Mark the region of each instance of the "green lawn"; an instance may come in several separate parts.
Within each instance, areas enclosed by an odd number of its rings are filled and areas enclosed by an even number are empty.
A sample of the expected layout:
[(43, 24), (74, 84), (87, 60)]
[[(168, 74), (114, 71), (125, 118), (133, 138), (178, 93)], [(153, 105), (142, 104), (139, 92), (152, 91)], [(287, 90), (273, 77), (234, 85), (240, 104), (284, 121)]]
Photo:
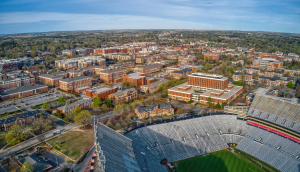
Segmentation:
[(230, 172), (263, 172), (263, 170), (262, 170), (236, 153), (232, 153), (230, 149), (226, 149), (224, 150), (223, 150), (211, 153), (208, 155), (204, 156), (200, 156), (187, 159), (181, 161), (173, 162), (176, 172)]

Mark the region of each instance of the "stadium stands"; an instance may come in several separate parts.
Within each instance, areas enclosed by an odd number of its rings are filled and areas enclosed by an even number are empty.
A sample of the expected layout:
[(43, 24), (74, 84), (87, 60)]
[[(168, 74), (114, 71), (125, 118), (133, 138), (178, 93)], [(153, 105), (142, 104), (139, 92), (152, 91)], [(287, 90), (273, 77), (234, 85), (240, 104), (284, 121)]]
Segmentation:
[(134, 148), (136, 153), (137, 161), (140, 166), (142, 171), (157, 172), (167, 172), (166, 166), (160, 165), (161, 159), (166, 159), (170, 162), (187, 158), (223, 149), (228, 147), (228, 143), (239, 143), (243, 138), (246, 133), (248, 133), (252, 126), (246, 125), (246, 121), (237, 119), (235, 115), (210, 115), (212, 116), (207, 116), (190, 119), (168, 123), (147, 126), (131, 131), (125, 135), (131, 139), (132, 139)]
[(261, 128), (253, 127), (249, 132), (238, 145), (236, 148), (241, 150), (269, 164), (274, 167), (283, 172), (300, 172), (300, 161), (299, 157), (300, 153), (300, 144), (287, 138)]
[[(100, 123), (98, 123), (95, 135), (95, 140), (98, 156), (100, 160), (105, 159), (104, 161), (99, 162), (100, 166), (105, 167), (105, 171), (114, 172), (141, 172), (141, 171), (137, 162), (133, 148), (132, 144), (132, 140), (120, 134)], [(102, 159), (102, 152), (104, 156)]]
[(248, 111), (247, 115), (264, 120), (265, 121), (281, 126), (293, 131), (296, 132), (300, 133), (300, 105), (296, 103), (292, 102), (276, 97), (264, 95), (257, 94), (254, 99), (252, 104)]

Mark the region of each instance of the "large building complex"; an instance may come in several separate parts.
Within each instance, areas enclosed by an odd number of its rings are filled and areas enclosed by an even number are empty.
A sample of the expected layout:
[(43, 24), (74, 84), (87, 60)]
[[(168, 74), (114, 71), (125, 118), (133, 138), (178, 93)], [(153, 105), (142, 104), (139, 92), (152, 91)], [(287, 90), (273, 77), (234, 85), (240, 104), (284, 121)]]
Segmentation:
[(158, 90), (161, 85), (164, 84), (168, 83), (168, 80), (166, 79), (160, 79), (162, 80), (158, 81), (152, 83), (148, 85), (143, 85), (139, 88), (141, 88), (141, 92), (147, 92), (152, 93)]
[(127, 75), (123, 75), (123, 83), (129, 83), (130, 85), (135, 87), (138, 88), (141, 86), (150, 84), (156, 81), (154, 80), (156, 79), (147, 77), (146, 78), (146, 74), (145, 73), (141, 73), (137, 72), (138, 73), (132, 73)]
[(1, 93), (0, 92), (0, 97), (2, 100), (6, 100), (8, 99), (24, 97), (32, 95), (39, 93), (44, 92), (48, 90), (48, 86), (44, 85), (27, 85), (25, 86), (21, 86), (16, 88), (8, 89)]
[(160, 64), (151, 64), (149, 65), (141, 66), (137, 67), (137, 72), (144, 73), (147, 75), (148, 74), (158, 72), (162, 70), (162, 65)]
[(135, 54), (131, 55), (121, 54), (112, 54), (107, 58), (114, 60), (120, 60), (124, 61), (135, 60), (136, 57)]
[(86, 93), (87, 97), (92, 98), (98, 97), (103, 101), (111, 94), (115, 93), (116, 91), (117, 93), (118, 88), (116, 87), (111, 88), (103, 87), (97, 88), (98, 87), (94, 88), (91, 89), (87, 90), (86, 89)]
[(90, 77), (86, 76), (79, 76), (77, 77), (62, 79), (59, 81), (59, 85), (60, 89), (64, 90), (65, 91), (70, 91), (79, 93), (86, 90), (91, 88), (92, 86), (92, 81)]
[(283, 62), (278, 60), (276, 60), (272, 58), (262, 58), (260, 59), (261, 58), (253, 60), (252, 64), (252, 68), (256, 68), (264, 70), (273, 71), (279, 68), (282, 68), (283, 66)]
[(215, 75), (200, 73), (194, 73), (188, 76), (188, 82), (178, 86), (168, 89), (168, 94), (170, 98), (186, 101), (190, 101), (191, 100), (206, 104), (210, 102), (214, 104), (222, 104), (224, 103), (229, 104), (233, 100), (240, 94), (244, 91), (242, 86), (236, 86), (228, 83), (228, 78), (219, 75)]
[(39, 77), (41, 85), (42, 84), (54, 87), (58, 87), (59, 85), (59, 81), (64, 78), (63, 76), (47, 74), (43, 74), (45, 75), (40, 75)]
[(3, 70), (7, 71), (7, 72), (16, 70), (20, 69), (21, 71), (22, 67), (27, 66), (33, 66), (34, 64), (34, 59), (26, 57), (22, 57), (24, 58), (19, 58), (7, 60), (0, 60), (0, 72), (4, 71)]
[(74, 58), (70, 59), (60, 60), (55, 61), (55, 67), (57, 68), (70, 69), (79, 68), (83, 68), (95, 65), (102, 66), (106, 66), (106, 60), (99, 56), (85, 56), (87, 57)]
[(125, 70), (121, 69), (113, 69), (111, 70), (101, 71), (100, 74), (100, 80), (101, 82), (110, 83), (115, 83), (122, 82), (123, 80), (123, 75), (125, 74)]
[(35, 79), (34, 77), (22, 76), (23, 77), (12, 78), (8, 78), (1, 81), (0, 82), (0, 91), (2, 91), (6, 89), (9, 89), (18, 87), (33, 84), (31, 85), (35, 85)]

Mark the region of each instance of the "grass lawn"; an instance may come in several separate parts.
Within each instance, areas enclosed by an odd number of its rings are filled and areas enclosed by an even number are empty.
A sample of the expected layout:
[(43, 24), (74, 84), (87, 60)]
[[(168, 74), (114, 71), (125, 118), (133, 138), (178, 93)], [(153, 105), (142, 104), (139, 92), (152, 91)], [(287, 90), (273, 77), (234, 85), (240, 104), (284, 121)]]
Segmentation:
[(175, 167), (176, 172), (211, 172), (215, 171), (220, 172), (242, 172), (240, 171), (247, 172), (263, 172), (263, 170), (262, 170), (236, 153), (232, 153), (230, 149), (227, 149), (223, 150), (211, 153), (208, 155), (204, 156), (200, 156), (187, 159), (181, 161), (173, 162), (173, 164)]
[(0, 149), (4, 147), (6, 145), (5, 136), (5, 135), (1, 136), (0, 137)]
[[(80, 156), (80, 155), (84, 154), (87, 150), (93, 143), (94, 141), (93, 130), (88, 130), (84, 131), (71, 131), (64, 134), (60, 136), (49, 141), (49, 142), (52, 146), (57, 147), (59, 151), (63, 153), (69, 157), (75, 160), (77, 160)], [(59, 143), (63, 142), (62, 143), (62, 144)]]

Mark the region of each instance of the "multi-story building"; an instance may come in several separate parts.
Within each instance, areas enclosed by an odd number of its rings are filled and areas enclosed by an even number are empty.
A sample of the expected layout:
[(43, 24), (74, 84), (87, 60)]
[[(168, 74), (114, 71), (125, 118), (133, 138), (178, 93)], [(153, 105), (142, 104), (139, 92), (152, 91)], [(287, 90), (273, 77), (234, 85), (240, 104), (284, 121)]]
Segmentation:
[(142, 73), (140, 73), (136, 72), (138, 73), (133, 73), (126, 75), (123, 76), (123, 83), (127, 83), (127, 81), (130, 85), (135, 87), (138, 88), (143, 85), (147, 85), (152, 83), (156, 81), (155, 80), (154, 78), (150, 78), (146, 77), (146, 74)]
[(100, 73), (100, 82), (111, 83), (115, 83), (122, 82), (123, 80), (123, 75), (126, 73), (125, 70), (121, 69), (114, 69), (110, 70), (102, 71)]
[(144, 73), (147, 75), (148, 74), (158, 72), (162, 70), (162, 65), (160, 64), (153, 64), (149, 65), (141, 66), (137, 67), (137, 72)]
[(120, 61), (120, 60), (124, 61), (135, 60), (136, 57), (135, 54), (131, 55), (121, 54), (110, 54), (108, 58), (113, 60), (117, 60)]
[(33, 111), (27, 111), (19, 115), (10, 117), (0, 120), (0, 130), (3, 131), (8, 131), (13, 125), (18, 124), (29, 124), (31, 123), (40, 117), (41, 110), (37, 110)]
[(138, 95), (138, 94), (137, 90), (133, 88), (128, 88), (130, 89), (126, 89), (118, 90), (118, 91), (114, 93), (109, 95), (108, 97), (116, 104), (122, 102), (130, 102), (136, 99), (137, 99)]
[(265, 72), (265, 77), (283, 77), (283, 76), (282, 72), (268, 71)]
[(83, 109), (84, 107), (84, 109), (89, 108), (93, 107), (92, 106), (93, 101), (89, 99), (82, 99), (84, 100), (79, 100), (75, 102), (68, 105), (63, 106), (58, 108), (58, 109), (62, 114), (67, 113), (74, 110), (77, 106)]
[(256, 59), (252, 61), (252, 68), (256, 68), (264, 70), (273, 71), (279, 68), (282, 68), (283, 66), (283, 62), (278, 60), (276, 60), (272, 58), (258, 58), (260, 59)]
[(189, 101), (191, 100), (206, 104), (210, 101), (211, 103), (215, 104), (219, 103), (220, 104), (224, 103), (228, 104), (240, 94), (242, 93), (244, 87), (239, 86), (235, 86), (231, 84), (228, 84), (228, 78), (224, 77), (220, 75), (215, 75), (200, 73), (194, 73), (188, 76), (188, 82), (178, 86), (168, 89), (168, 96), (171, 98), (185, 101)]
[(94, 53), (96, 54), (100, 54), (104, 55), (116, 53), (129, 53), (128, 50), (129, 47), (110, 47), (108, 48), (98, 48), (94, 49)]
[(135, 66), (135, 62), (131, 61), (127, 61), (129, 62), (118, 63), (107, 66), (112, 69), (118, 69), (123, 68), (134, 67)]
[(109, 88), (105, 87), (101, 87), (99, 88), (94, 88), (87, 90), (86, 89), (86, 93), (87, 97), (92, 98), (99, 97), (102, 101), (106, 99), (109, 95), (114, 93), (117, 92), (118, 88), (117, 87)]
[(240, 63), (243, 67), (244, 63), (244, 60), (238, 60), (236, 61), (235, 61), (230, 62), (234, 65), (236, 65)]
[(140, 119), (151, 117), (165, 115), (173, 115), (174, 113), (174, 109), (171, 104), (167, 104), (164, 103), (157, 105), (151, 105), (148, 107), (137, 107), (135, 110), (135, 112), (139, 118)]
[(35, 79), (34, 77), (22, 76), (23, 77), (9, 78), (5, 79), (1, 81), (0, 82), (0, 91), (2, 91), (6, 89), (9, 89), (18, 87), (33, 84), (31, 85), (35, 85)]
[(64, 90), (65, 91), (70, 91), (80, 93), (86, 90), (91, 88), (92, 86), (92, 81), (91, 77), (85, 76), (78, 76), (76, 77), (63, 79), (59, 80), (59, 85), (60, 89)]
[(74, 49), (70, 49), (72, 50), (65, 49), (67, 50), (62, 50), (62, 55), (64, 55), (71, 56), (76, 55), (76, 50)]
[(184, 70), (184, 68), (178, 65), (179, 66), (174, 65), (174, 66), (167, 67), (166, 72), (167, 73), (172, 73), (174, 71), (181, 71), (183, 68)]
[(148, 62), (147, 61), (147, 57), (137, 57), (135, 62), (139, 64), (144, 63)]
[(188, 75), (192, 73), (192, 69), (187, 68), (179, 71), (174, 71), (170, 73), (170, 76), (174, 77), (175, 79), (179, 79), (183, 78), (183, 77)]
[(7, 60), (0, 60), (0, 72), (2, 72), (4, 70), (8, 72), (10, 71), (14, 71), (20, 69), (21, 71), (22, 67), (27, 66), (33, 66), (34, 64), (34, 59), (25, 57), (22, 58), (19, 58)]
[[(233, 75), (233, 80), (236, 81), (242, 81), (240, 80), (247, 81), (252, 81), (253, 79), (252, 75), (247, 73), (237, 72), (236, 71)], [(242, 78), (243, 77), (245, 78)]]
[(49, 74), (43, 74), (45, 75), (41, 75), (39, 76), (40, 82), (41, 84), (53, 87), (58, 87), (59, 85), (59, 81), (65, 77), (61, 76), (57, 75), (59, 76), (57, 76)]
[(294, 78), (290, 77), (272, 77), (274, 78), (266, 77), (259, 77), (258, 80), (260, 83), (265, 83), (267, 85), (277, 86), (278, 85), (285, 85), (289, 83), (289, 82), (293, 82), (294, 84)]
[(87, 57), (75, 58), (71, 59), (59, 60), (55, 61), (55, 67), (58, 68), (69, 69), (80, 68), (84, 68), (95, 65), (102, 66), (106, 66), (106, 60), (99, 56), (85, 56)]
[(284, 69), (284, 72), (285, 74), (288, 73), (292, 75), (300, 75), (300, 70), (296, 70)]
[(93, 53), (94, 49), (92, 48), (83, 48), (79, 49), (76, 49), (76, 54), (79, 55), (88, 55)]
[(220, 54), (216, 53), (204, 53), (203, 56), (205, 61), (206, 59), (209, 60), (214, 60), (219, 61), (220, 59)]
[(153, 92), (157, 91), (162, 84), (165, 84), (169, 81), (166, 79), (162, 79), (162, 80), (151, 83), (147, 85), (143, 85), (139, 88), (141, 88), (141, 92), (145, 92), (149, 91), (149, 93), (153, 93)]
[(44, 85), (27, 85), (25, 86), (21, 86), (16, 88), (8, 89), (1, 93), (0, 92), (0, 97), (2, 100), (6, 100), (8, 99), (24, 97), (36, 94), (42, 92), (44, 92), (48, 90), (48, 86)]
[(243, 69), (246, 73), (252, 74), (257, 73), (257, 74), (261, 71), (257, 68), (253, 68), (247, 67)]

